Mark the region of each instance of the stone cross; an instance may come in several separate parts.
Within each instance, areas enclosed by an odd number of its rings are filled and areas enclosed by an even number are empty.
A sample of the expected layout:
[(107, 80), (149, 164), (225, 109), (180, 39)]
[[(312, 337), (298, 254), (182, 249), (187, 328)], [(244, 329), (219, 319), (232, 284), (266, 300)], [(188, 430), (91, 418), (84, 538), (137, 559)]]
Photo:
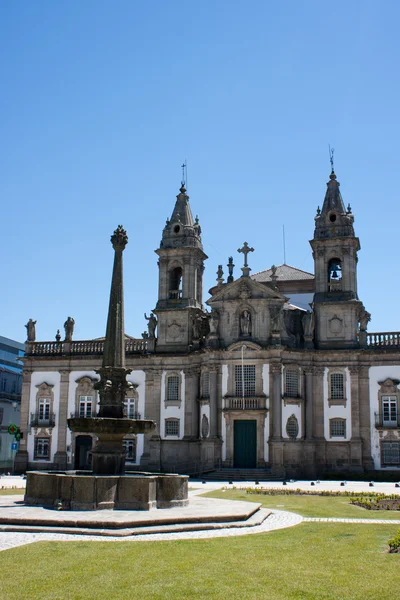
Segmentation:
[(254, 252), (254, 248), (251, 248), (249, 247), (247, 242), (244, 242), (243, 246), (242, 248), (237, 250), (239, 253), (243, 253), (244, 255), (244, 267), (246, 268), (248, 267), (247, 258), (248, 253), (253, 252)]

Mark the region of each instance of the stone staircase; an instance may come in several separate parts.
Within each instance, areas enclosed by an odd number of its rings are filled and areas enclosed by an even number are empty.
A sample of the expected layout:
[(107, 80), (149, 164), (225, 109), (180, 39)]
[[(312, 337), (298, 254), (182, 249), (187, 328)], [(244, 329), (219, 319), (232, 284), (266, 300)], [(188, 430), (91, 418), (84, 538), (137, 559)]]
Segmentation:
[(270, 469), (267, 468), (261, 469), (262, 468), (250, 469), (226, 468), (223, 468), (207, 473), (202, 476), (202, 479), (206, 481), (229, 481), (236, 482), (253, 481), (251, 482), (260, 481), (278, 481), (282, 479), (281, 477), (273, 475)]

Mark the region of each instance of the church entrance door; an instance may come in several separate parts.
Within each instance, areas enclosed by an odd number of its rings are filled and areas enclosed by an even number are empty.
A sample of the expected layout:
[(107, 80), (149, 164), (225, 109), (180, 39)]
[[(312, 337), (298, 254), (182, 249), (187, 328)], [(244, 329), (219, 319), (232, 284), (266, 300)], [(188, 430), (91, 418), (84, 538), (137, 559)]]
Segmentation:
[(92, 440), (91, 436), (80, 435), (76, 437), (75, 444), (75, 470), (87, 470), (91, 469), (91, 460)]
[(256, 420), (234, 420), (234, 468), (256, 468), (257, 464), (257, 456), (256, 452), (257, 448), (257, 424)]

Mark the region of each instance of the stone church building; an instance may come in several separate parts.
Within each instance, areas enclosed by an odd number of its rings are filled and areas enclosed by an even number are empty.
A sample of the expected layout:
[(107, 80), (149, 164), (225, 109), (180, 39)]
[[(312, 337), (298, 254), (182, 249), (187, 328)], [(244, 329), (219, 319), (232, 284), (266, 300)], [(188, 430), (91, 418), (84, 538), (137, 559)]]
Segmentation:
[[(125, 441), (127, 469), (197, 473), (220, 467), (263, 468), (275, 475), (313, 477), (334, 471), (357, 472), (400, 468), (400, 333), (366, 333), (370, 317), (357, 293), (357, 256), (360, 246), (350, 205), (346, 210), (335, 174), (332, 170), (322, 208), (317, 210), (313, 240), (314, 275), (286, 265), (250, 275), (251, 249), (245, 241), (238, 254), (243, 264), (240, 278), (233, 278), (233, 257), (229, 258), (226, 280), (219, 265), (217, 282), (203, 306), (204, 253), (199, 222), (193, 217), (185, 187), (181, 186), (172, 214), (164, 227), (158, 253), (159, 279), (157, 303), (148, 320), (148, 331), (139, 340), (126, 335), (126, 367), (132, 370), (128, 378), (133, 384), (126, 401), (126, 416), (153, 419), (158, 425), (152, 435), (128, 436)], [(95, 388), (105, 339), (73, 341), (73, 319), (66, 321), (66, 340), (36, 342), (33, 321), (29, 332), (24, 363), (21, 423), (23, 434), (16, 460), (16, 470), (37, 469), (90, 469), (92, 436), (69, 432), (66, 421), (71, 415), (84, 417), (96, 415), (98, 398)]]

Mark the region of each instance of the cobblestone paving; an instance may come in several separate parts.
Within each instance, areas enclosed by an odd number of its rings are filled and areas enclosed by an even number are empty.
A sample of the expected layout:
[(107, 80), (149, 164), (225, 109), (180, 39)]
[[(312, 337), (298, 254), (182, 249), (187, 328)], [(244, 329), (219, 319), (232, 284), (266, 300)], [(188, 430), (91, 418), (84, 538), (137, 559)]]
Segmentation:
[(389, 524), (394, 525), (392, 524), (400, 525), (400, 520), (367, 519), (345, 518), (308, 518), (304, 517), (302, 522), (334, 522), (338, 523), (371, 524)]

